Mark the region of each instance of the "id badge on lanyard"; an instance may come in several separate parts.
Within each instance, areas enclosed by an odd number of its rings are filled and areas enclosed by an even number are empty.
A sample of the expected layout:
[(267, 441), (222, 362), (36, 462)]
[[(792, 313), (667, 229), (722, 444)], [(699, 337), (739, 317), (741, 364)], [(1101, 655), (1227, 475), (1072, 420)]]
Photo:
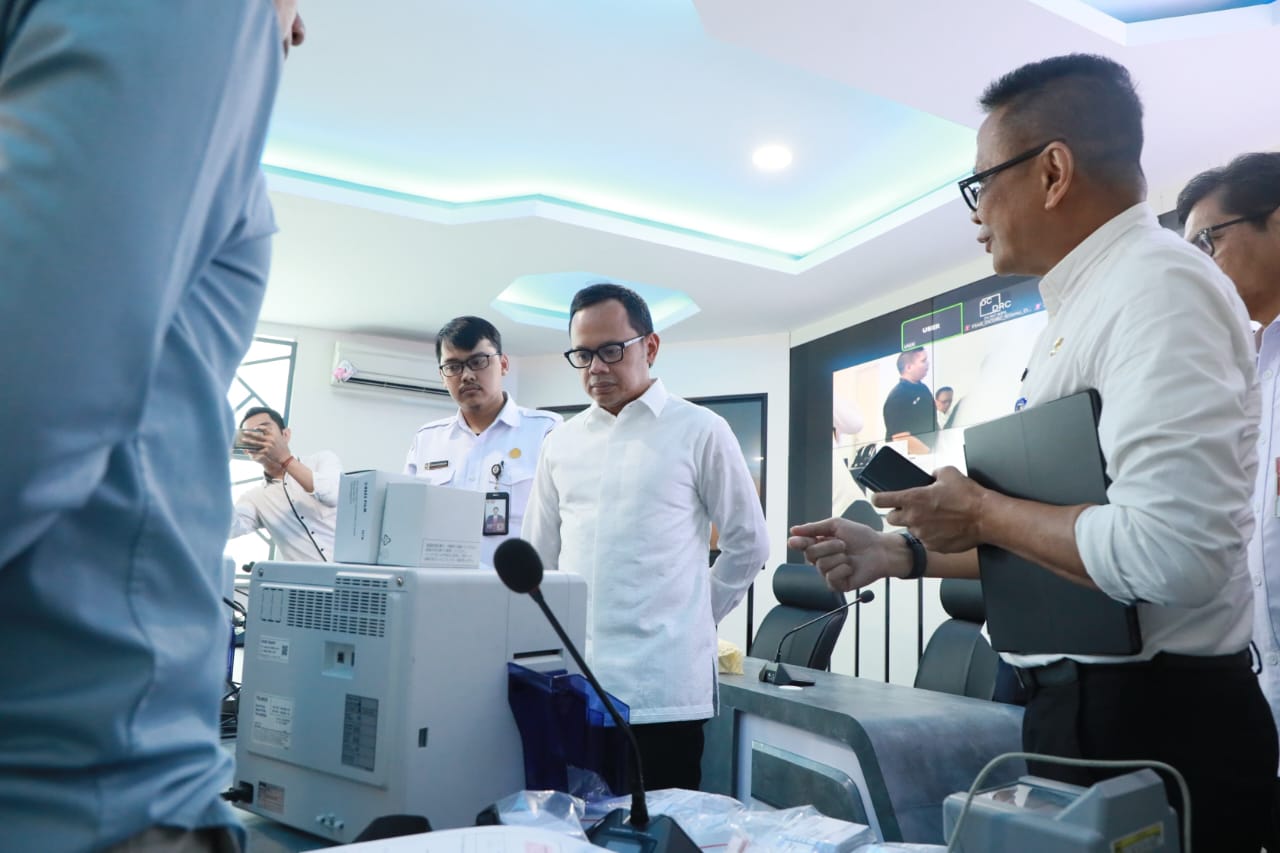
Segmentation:
[(504, 462), (500, 461), (494, 464), (490, 470), (494, 480), (494, 491), (487, 492), (485, 496), (485, 515), (482, 530), (483, 535), (488, 536), (508, 535), (509, 529), (510, 493), (497, 489), (500, 484), (500, 478), (504, 468)]

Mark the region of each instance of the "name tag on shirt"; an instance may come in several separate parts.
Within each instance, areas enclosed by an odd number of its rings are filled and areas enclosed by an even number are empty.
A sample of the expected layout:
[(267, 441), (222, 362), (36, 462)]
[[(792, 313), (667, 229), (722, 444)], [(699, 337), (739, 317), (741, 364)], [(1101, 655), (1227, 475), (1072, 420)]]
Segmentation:
[(449, 467), (449, 461), (446, 460), (429, 461), (426, 466), (426, 470), (436, 470)]

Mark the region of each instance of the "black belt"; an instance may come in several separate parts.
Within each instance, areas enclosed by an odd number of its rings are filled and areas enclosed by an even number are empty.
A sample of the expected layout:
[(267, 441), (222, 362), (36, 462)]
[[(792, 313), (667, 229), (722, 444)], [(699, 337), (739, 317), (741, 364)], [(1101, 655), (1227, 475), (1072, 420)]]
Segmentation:
[(1013, 667), (1019, 681), (1025, 689), (1059, 686), (1078, 682), (1083, 671), (1103, 671), (1107, 672), (1161, 670), (1212, 670), (1251, 669), (1251, 657), (1248, 648), (1236, 653), (1214, 656), (1198, 656), (1162, 652), (1147, 661), (1125, 661), (1114, 663), (1081, 662), (1070, 659), (1062, 659), (1043, 666), (1033, 667)]

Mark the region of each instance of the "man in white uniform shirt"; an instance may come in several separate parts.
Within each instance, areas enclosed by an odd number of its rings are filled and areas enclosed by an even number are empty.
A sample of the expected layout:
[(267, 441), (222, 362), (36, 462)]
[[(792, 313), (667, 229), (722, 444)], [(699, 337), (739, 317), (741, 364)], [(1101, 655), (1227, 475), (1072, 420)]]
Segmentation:
[[(1210, 256), (1231, 279), (1257, 327), (1258, 369), (1262, 408), (1253, 508), (1257, 521), (1249, 546), (1249, 562), (1254, 595), (1253, 639), (1261, 656), (1260, 683), (1270, 705), (1273, 718), (1280, 725), (1280, 481), (1280, 434), (1277, 430), (1280, 406), (1277, 384), (1280, 372), (1280, 151), (1244, 154), (1224, 167), (1210, 170), (1192, 179), (1177, 198), (1177, 214), (1185, 226), (1184, 237)], [(1280, 849), (1280, 811), (1278, 807), (1269, 849)]]
[[(501, 334), (490, 322), (476, 316), (462, 316), (449, 321), (437, 334), (436, 352), (439, 369), (451, 396), (460, 408), (454, 415), (424, 424), (415, 434), (406, 458), (404, 473), (421, 478), (430, 484), (486, 492), (485, 514), (477, 516), (475, 523), (482, 531), (481, 564), (491, 568), (493, 553), (501, 542), (520, 535), (539, 454), (545, 436), (563, 421), (559, 414), (521, 407), (503, 390), (503, 378), (510, 368), (508, 356), (502, 353)], [(500, 519), (489, 520), (495, 509)]]
[(265, 528), (276, 546), (278, 559), (289, 561), (329, 561), (332, 557), (341, 464), (335, 453), (324, 451), (296, 457), (288, 448), (293, 434), (279, 413), (269, 407), (254, 407), (247, 412), (241, 422), (242, 436), (250, 457), (263, 466), (265, 482), (237, 499), (229, 538), (235, 538)]
[[(705, 720), (715, 714), (717, 623), (738, 604), (768, 556), (768, 544), (760, 501), (736, 438), (722, 417), (668, 393), (661, 380), (649, 376), (660, 346), (646, 304), (635, 292), (615, 284), (597, 284), (576, 293), (570, 309), (570, 350), (565, 354), (595, 404), (547, 437), (525, 523), (525, 534), (548, 567), (585, 575), (589, 589), (587, 657), (603, 686), (629, 706), (648, 787), (698, 789)], [(711, 523), (717, 525), (720, 555), (708, 571)]]
[[(1195, 850), (1257, 852), (1265, 834), (1277, 759), (1277, 734), (1249, 661), (1252, 586), (1246, 569), (1259, 404), (1246, 314), (1230, 283), (1206, 256), (1160, 225), (1144, 200), (1141, 106), (1126, 69), (1103, 57), (1073, 55), (1026, 65), (990, 85), (981, 102), (988, 114), (978, 133), (975, 175), (960, 184), (997, 273), (1038, 275), (1049, 322), (1032, 352), (1019, 401), (1032, 406), (1092, 388), (1102, 397), (1099, 437), (1110, 481), (1107, 505), (1052, 506), (1008, 497), (981, 487), (952, 468), (941, 468), (934, 486), (877, 495), (876, 505), (894, 508), (886, 520), (910, 532), (879, 534), (837, 518), (796, 526), (789, 544), (805, 552), (837, 589), (859, 588), (883, 577), (977, 577), (976, 545), (991, 544), (1136, 607), (1144, 645), (1131, 657), (1005, 655), (1029, 690), (1022, 740), (1029, 751), (1090, 759), (1155, 759), (1175, 766), (1189, 782)], [(1034, 773), (1086, 785), (1115, 772), (1030, 762)], [(1182, 805), (1176, 787), (1165, 781), (1172, 802)]]

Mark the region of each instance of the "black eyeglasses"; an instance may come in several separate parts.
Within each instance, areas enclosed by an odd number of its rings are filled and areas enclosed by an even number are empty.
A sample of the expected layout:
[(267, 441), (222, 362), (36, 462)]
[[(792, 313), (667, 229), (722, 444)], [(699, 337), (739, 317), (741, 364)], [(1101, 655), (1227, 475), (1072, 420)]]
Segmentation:
[(455, 377), (461, 375), (465, 368), (475, 373), (485, 370), (489, 365), (491, 358), (500, 357), (501, 353), (475, 353), (463, 361), (447, 361), (440, 364), (439, 369), (441, 374), (446, 377)]
[(1191, 242), (1212, 258), (1217, 250), (1213, 240), (1214, 234), (1230, 226), (1250, 221), (1256, 221), (1264, 219), (1280, 208), (1275, 208), (1271, 211), (1243, 216), (1220, 223), (1200, 230), (1191, 238)]
[(596, 349), (576, 348), (567, 351), (563, 354), (570, 365), (578, 369), (584, 369), (590, 366), (594, 358), (599, 358), (604, 364), (613, 364), (622, 360), (626, 348), (645, 338), (647, 334), (642, 334), (625, 341), (607, 343)]
[(958, 186), (965, 201), (972, 211), (976, 211), (979, 203), (979, 198), (983, 188), (983, 183), (998, 173), (1035, 157), (1042, 153), (1052, 143), (1065, 141), (1057, 138), (1045, 142), (1018, 155), (1011, 159), (959, 181)]

